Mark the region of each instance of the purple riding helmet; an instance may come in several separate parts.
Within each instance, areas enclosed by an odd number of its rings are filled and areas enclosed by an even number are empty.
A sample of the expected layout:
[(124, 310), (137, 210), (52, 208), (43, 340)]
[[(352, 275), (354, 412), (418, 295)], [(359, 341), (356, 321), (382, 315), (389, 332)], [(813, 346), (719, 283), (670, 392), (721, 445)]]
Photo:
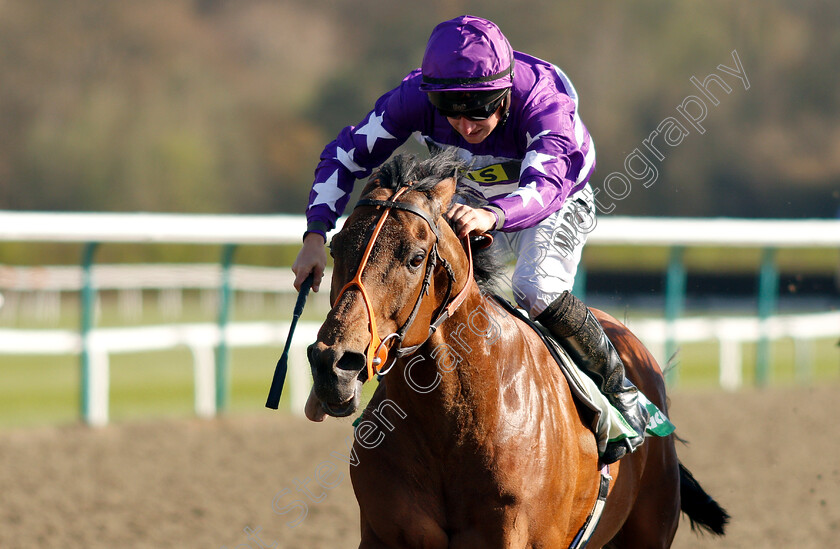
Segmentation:
[(468, 15), (463, 15), (437, 25), (430, 36), (422, 63), (422, 78), (421, 91), (427, 92), (430, 102), (445, 116), (456, 118), (462, 115), (475, 120), (483, 120), (493, 115), (507, 96), (513, 82), (514, 57), (511, 45), (497, 25), (486, 19)]

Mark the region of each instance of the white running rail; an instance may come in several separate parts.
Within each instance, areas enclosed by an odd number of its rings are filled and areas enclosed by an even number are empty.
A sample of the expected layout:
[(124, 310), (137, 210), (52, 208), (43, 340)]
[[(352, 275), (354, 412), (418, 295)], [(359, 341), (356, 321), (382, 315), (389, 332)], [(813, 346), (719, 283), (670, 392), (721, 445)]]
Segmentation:
[[(193, 358), (194, 390), (194, 406), (196, 414), (203, 418), (216, 415), (216, 382), (214, 350), (221, 340), (221, 334), (217, 325), (212, 323), (178, 324), (121, 328), (95, 328), (88, 334), (91, 359), (89, 376), (90, 412), (87, 422), (92, 425), (106, 425), (109, 418), (110, 356), (115, 354), (165, 350), (183, 347), (189, 348)], [(0, 329), (0, 355), (57, 355), (78, 354), (82, 347), (81, 334), (68, 330), (34, 330)], [(316, 339), (319, 324), (310, 322), (298, 322), (294, 341), (290, 350), (289, 377), (286, 393), (290, 395), (292, 411), (301, 414), (310, 388), (311, 380), (305, 352), (306, 346)], [(232, 347), (283, 346), (289, 331), (289, 322), (272, 323), (266, 322), (232, 323), (226, 329), (227, 344)], [(266, 395), (273, 371), (269, 365), (266, 371)]]
[[(193, 358), (195, 413), (203, 418), (215, 415), (215, 388), (214, 347), (219, 344), (221, 334), (214, 323), (179, 324), (125, 328), (96, 328), (89, 334), (91, 354), (90, 387), (91, 410), (88, 422), (93, 425), (106, 425), (109, 418), (109, 357), (113, 354), (170, 349), (185, 346), (191, 350)], [(719, 346), (719, 382), (724, 389), (735, 390), (742, 386), (742, 344), (758, 341), (763, 332), (759, 320), (753, 317), (683, 318), (676, 321), (677, 340), (685, 343), (708, 341)], [(809, 360), (809, 346), (814, 339), (835, 338), (840, 334), (840, 311), (797, 315), (779, 315), (767, 319), (766, 329), (772, 339), (791, 338), (795, 341), (797, 360)], [(0, 355), (52, 355), (77, 354), (82, 347), (79, 333), (67, 330), (16, 330), (0, 329)], [(292, 413), (301, 414), (312, 383), (304, 348), (317, 338), (318, 323), (302, 322), (297, 325), (289, 362), (289, 377), (286, 391), (290, 394)], [(232, 323), (227, 328), (227, 342), (232, 347), (284, 345), (290, 323)], [(663, 356), (667, 322), (661, 319), (641, 319), (628, 322), (628, 326), (651, 350), (661, 365), (668, 358)], [(272, 371), (266, 370), (266, 392)]]

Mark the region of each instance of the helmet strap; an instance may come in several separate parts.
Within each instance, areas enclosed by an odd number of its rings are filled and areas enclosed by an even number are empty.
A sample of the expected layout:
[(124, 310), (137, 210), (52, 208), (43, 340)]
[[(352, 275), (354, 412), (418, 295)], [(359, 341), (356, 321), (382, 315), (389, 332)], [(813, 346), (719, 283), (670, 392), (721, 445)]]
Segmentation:
[(508, 92), (501, 106), (500, 120), (499, 125), (503, 127), (507, 121), (510, 113), (510, 107), (511, 101), (512, 89), (508, 91)]

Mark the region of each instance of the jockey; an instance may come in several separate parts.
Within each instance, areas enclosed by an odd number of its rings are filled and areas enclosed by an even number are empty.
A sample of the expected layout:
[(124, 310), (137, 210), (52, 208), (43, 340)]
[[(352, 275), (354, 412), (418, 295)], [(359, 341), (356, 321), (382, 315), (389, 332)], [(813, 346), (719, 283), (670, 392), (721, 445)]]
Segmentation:
[(578, 113), (578, 96), (568, 77), (557, 66), (514, 50), (495, 23), (466, 14), (440, 24), (432, 31), (420, 69), (410, 72), (397, 87), (382, 96), (359, 126), (347, 126), (323, 151), (310, 195), (304, 244), (294, 264), (296, 289), (314, 271), (313, 290), (318, 291), (326, 263), (325, 238), (346, 206), (356, 179), (365, 178), (413, 134), (433, 150), (452, 147), (471, 168), (458, 182), (459, 191), (471, 197), (470, 204), (454, 203), (446, 214), (461, 239), (472, 231), (495, 233), (494, 246), (517, 256), (512, 285), (517, 303), (547, 328), (620, 412), (640, 436), (610, 443), (601, 459), (610, 464), (642, 444), (649, 414), (638, 398), (638, 389), (626, 378), (622, 362), (594, 315), (570, 292), (587, 234), (594, 226), (594, 197), (588, 182), (595, 165), (595, 147)]

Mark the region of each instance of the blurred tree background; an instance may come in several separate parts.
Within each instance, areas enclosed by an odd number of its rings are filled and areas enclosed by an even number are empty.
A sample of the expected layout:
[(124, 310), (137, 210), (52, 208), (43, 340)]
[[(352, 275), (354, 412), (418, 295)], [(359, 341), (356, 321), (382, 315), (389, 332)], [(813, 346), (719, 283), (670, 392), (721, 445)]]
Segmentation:
[[(600, 0), (587, 2), (430, 0), (423, 3), (309, 0), (0, 0), (0, 209), (31, 210), (226, 212), (236, 213), (303, 212), (318, 154), (343, 125), (358, 123), (379, 96), (420, 63), (427, 38), (436, 23), (465, 12), (495, 20), (517, 49), (557, 63), (573, 80), (581, 97), (580, 109), (598, 147), (597, 187), (612, 171), (624, 171), (624, 160), (689, 95), (701, 95), (689, 80), (717, 72), (733, 87), (731, 94), (719, 93), (720, 105), (709, 105), (704, 134), (694, 131), (656, 163), (659, 179), (647, 189), (638, 182), (613, 213), (626, 215), (774, 217), (836, 217), (840, 208), (840, 4), (833, 0), (693, 1), (640, 0), (629, 4)], [(716, 69), (719, 64), (734, 67), (731, 51), (736, 50), (751, 87)]]

